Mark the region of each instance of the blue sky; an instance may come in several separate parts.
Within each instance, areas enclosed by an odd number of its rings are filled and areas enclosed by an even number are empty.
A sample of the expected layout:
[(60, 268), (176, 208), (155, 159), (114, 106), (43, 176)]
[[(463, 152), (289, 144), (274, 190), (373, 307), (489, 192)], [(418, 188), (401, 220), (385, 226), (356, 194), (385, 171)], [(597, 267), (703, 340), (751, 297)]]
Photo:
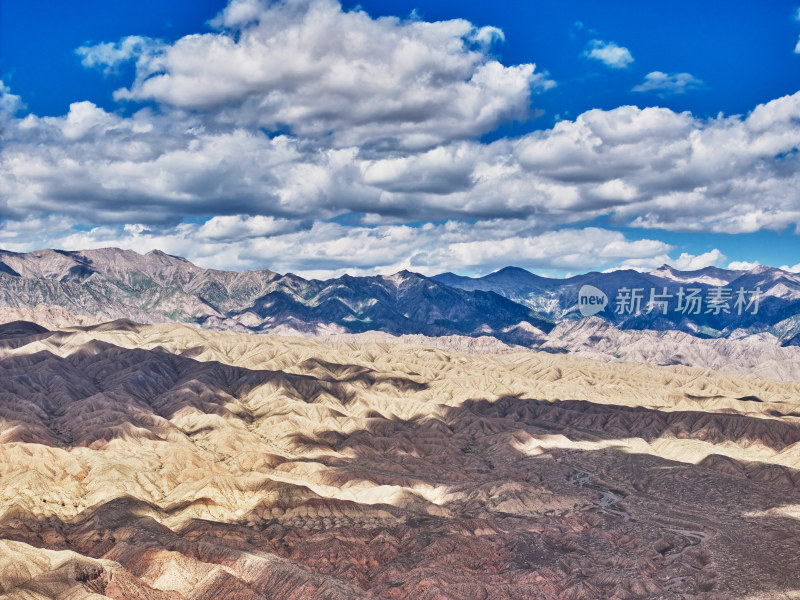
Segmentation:
[[(427, 20), (467, 19), (478, 25), (493, 25), (502, 29), (506, 39), (495, 50), (505, 64), (533, 62), (550, 72), (560, 86), (537, 99), (536, 106), (546, 114), (525, 124), (504, 128), (510, 135), (524, 129), (552, 127), (554, 116), (573, 117), (590, 108), (610, 109), (625, 104), (665, 106), (677, 111), (689, 110), (699, 116), (746, 113), (758, 104), (797, 91), (800, 80), (800, 57), (792, 52), (800, 34), (800, 23), (795, 19), (799, 2), (706, 1), (702, 2), (677, 1), (668, 3), (582, 0), (534, 2), (457, 2), (375, 1), (342, 3), (345, 8), (363, 7), (372, 16), (417, 14)], [(130, 71), (110, 80), (82, 66), (74, 51), (81, 45), (115, 40), (133, 34), (175, 40), (186, 34), (212, 31), (206, 22), (227, 4), (220, 0), (113, 2), (99, 0), (75, 2), (5, 0), (0, 8), (3, 21), (0, 59), (4, 78), (36, 114), (53, 116), (65, 113), (76, 99), (88, 99), (111, 111), (119, 108), (110, 95)], [(657, 70), (668, 72), (690, 72), (705, 82), (705, 87), (693, 93), (661, 97), (655, 92), (644, 94), (629, 91), (648, 73)], [(613, 40), (631, 51), (635, 62), (627, 69), (611, 70), (582, 56), (587, 42), (596, 38)]]
[(326, 277), (343, 273), (386, 273), (403, 268), (480, 274), (510, 263), (553, 275), (620, 267), (653, 268), (666, 261), (683, 268), (761, 263), (800, 269), (800, 164), (797, 157), (800, 140), (800, 2), (460, 2), (335, 2), (328, 0), (154, 2), (59, 2), (6, 0), (0, 5), (3, 147), (0, 152), (0, 247), (23, 251), (45, 246), (76, 248), (116, 245), (142, 250), (158, 247), (209, 267), (266, 268)]

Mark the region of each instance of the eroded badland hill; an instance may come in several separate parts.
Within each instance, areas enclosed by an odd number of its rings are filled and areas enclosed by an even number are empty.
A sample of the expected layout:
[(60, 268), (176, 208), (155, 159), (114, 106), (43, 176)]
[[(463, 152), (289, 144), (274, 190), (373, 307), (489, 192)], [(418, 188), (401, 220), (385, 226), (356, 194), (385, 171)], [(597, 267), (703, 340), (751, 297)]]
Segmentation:
[(467, 354), (408, 344), (336, 343), (121, 321), (103, 325), (52, 331), (25, 321), (0, 325), (0, 597), (11, 599), (345, 599), (366, 598), (461, 599), (800, 598), (800, 383), (677, 366), (659, 367), (541, 353)]

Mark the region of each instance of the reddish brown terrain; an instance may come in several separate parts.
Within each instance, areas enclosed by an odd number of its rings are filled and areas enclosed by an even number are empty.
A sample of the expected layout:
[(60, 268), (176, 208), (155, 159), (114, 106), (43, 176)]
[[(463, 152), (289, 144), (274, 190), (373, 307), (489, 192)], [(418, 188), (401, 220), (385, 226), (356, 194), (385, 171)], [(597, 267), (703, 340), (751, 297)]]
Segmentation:
[(800, 383), (685, 367), (599, 362), (574, 356), (531, 352), (472, 354), (402, 343), (337, 343), (121, 321), (52, 331), (25, 321), (0, 325), (0, 597), (6, 599), (425, 599), (723, 599), (800, 598)]

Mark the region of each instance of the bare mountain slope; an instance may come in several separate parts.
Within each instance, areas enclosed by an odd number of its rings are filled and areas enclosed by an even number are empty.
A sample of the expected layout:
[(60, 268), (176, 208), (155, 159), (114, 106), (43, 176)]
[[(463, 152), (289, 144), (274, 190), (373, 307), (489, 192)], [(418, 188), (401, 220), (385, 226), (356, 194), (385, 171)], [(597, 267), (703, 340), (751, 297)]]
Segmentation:
[[(492, 291), (514, 301), (525, 305), (544, 317), (558, 323), (579, 319), (578, 294), (583, 285), (591, 285), (603, 291), (609, 299), (609, 305), (597, 315), (624, 330), (676, 330), (702, 337), (727, 338), (744, 329), (749, 333), (770, 333), (785, 343), (793, 343), (794, 336), (800, 334), (800, 274), (759, 264), (748, 271), (709, 267), (693, 271), (679, 271), (667, 265), (648, 273), (628, 269), (603, 273), (592, 272), (561, 279), (545, 278), (516, 267), (508, 267), (482, 277), (470, 278), (447, 273), (432, 277), (437, 281), (466, 290)], [(713, 293), (715, 288), (724, 288), (729, 301), (723, 310), (710, 310), (706, 303), (699, 312), (678, 310), (678, 297), (682, 290), (697, 289), (701, 298)], [(625, 288), (638, 291), (642, 299), (640, 310), (630, 310), (630, 306), (620, 308), (616, 302)], [(758, 289), (758, 307), (740, 311), (734, 307), (740, 290), (749, 302)], [(647, 311), (646, 306), (651, 294), (661, 295), (667, 305), (666, 315), (660, 310)]]
[(19, 599), (70, 598), (222, 599), (357, 598), (619, 598), (788, 598), (800, 588), (795, 562), (800, 546), (800, 384), (688, 368), (602, 363), (577, 357), (541, 353), (463, 354), (418, 345), (330, 342), (120, 322), (51, 332), (26, 322), (0, 326), (0, 597)]
[[(787, 380), (800, 380), (800, 347), (780, 344), (776, 337), (768, 333), (750, 334), (743, 332), (729, 338), (703, 339), (678, 331), (622, 330), (599, 318), (590, 317), (577, 321), (565, 321), (560, 323), (547, 334), (529, 335), (526, 346), (552, 353), (567, 353), (606, 362), (644, 363), (658, 365), (681, 365), (705, 368), (738, 375), (753, 374), (772, 379)], [(385, 333), (367, 332), (359, 334), (330, 334), (322, 338), (330, 341), (400, 343), (420, 344), (458, 352), (481, 353), (499, 353), (522, 352), (524, 347), (504, 343), (492, 337), (441, 336), (437, 337), (414, 335), (393, 336)], [(508, 339), (513, 339), (512, 333), (508, 332)]]
[(37, 311), (42, 318), (53, 312), (54, 324), (62, 325), (61, 312), (75, 315), (74, 325), (125, 318), (141, 322), (182, 322), (218, 329), (296, 334), (357, 333), (365, 331), (381, 331), (393, 334), (495, 336), (502, 339), (507, 329), (525, 323), (538, 332), (552, 328), (552, 323), (537, 316), (528, 308), (492, 292), (462, 290), (407, 271), (388, 276), (362, 277), (345, 276), (325, 281), (304, 279), (292, 274), (282, 275), (266, 270), (236, 272), (200, 268), (185, 259), (154, 250), (143, 255), (129, 250), (107, 248), (81, 251), (42, 250), (25, 254), (0, 251), (0, 307), (24, 315)]
[(567, 352), (597, 360), (664, 365), (678, 364), (712, 369), (735, 374), (750, 373), (773, 379), (800, 380), (800, 348), (796, 345), (782, 345), (774, 335), (768, 333), (750, 334), (740, 331), (728, 338), (702, 339), (680, 331), (622, 330), (599, 318), (593, 317), (578, 321), (566, 321), (558, 324), (536, 347), (547, 352)]
[[(768, 376), (792, 377), (795, 369), (783, 365), (775, 346), (797, 346), (800, 335), (800, 275), (762, 265), (745, 272), (711, 267), (695, 271), (679, 271), (666, 265), (648, 274), (629, 270), (606, 273), (589, 273), (563, 279), (544, 278), (512, 266), (478, 279), (448, 273), (431, 278), (405, 271), (389, 276), (353, 277), (348, 275), (328, 280), (307, 280), (293, 274), (280, 275), (266, 269), (240, 272), (203, 269), (182, 258), (155, 251), (142, 255), (130, 250), (107, 248), (81, 251), (42, 250), (24, 254), (0, 251), (0, 320), (32, 320), (56, 327), (93, 324), (121, 318), (142, 322), (180, 322), (205, 328), (321, 337), (365, 334), (405, 336), (495, 338), (505, 344), (556, 351), (587, 350), (572, 333), (588, 327), (578, 312), (577, 297), (582, 285), (591, 284), (608, 294), (610, 304), (597, 316), (616, 328), (606, 327), (605, 331), (683, 332), (697, 339), (746, 340), (756, 361), (771, 365), (758, 372)], [(717, 286), (726, 286), (731, 298), (728, 307), (716, 315), (714, 311), (678, 312), (677, 299), (682, 288), (695, 288), (706, 298)], [(688, 336), (632, 335), (637, 339), (657, 342), (661, 350), (652, 353), (639, 343), (642, 359), (627, 351), (629, 335), (604, 335), (622, 351), (601, 352), (596, 356), (631, 355), (629, 359), (663, 363), (667, 347)], [(637, 288), (645, 301), (642, 310), (629, 314), (615, 310), (615, 294), (623, 288)], [(706, 361), (695, 349), (714, 347), (719, 358), (725, 357), (726, 343), (716, 345), (699, 344), (686, 352), (675, 352), (676, 362), (685, 363), (683, 356), (696, 356), (704, 367), (728, 368), (721, 360)], [(737, 289), (746, 295), (760, 289), (759, 303), (741, 312), (730, 306)], [(665, 292), (670, 310), (646, 312), (646, 300), (650, 291)], [(553, 334), (555, 325), (569, 335)], [(741, 373), (737, 357), (731, 369)], [(574, 347), (559, 342), (575, 338)], [(744, 356), (734, 349), (732, 345), (729, 354)]]

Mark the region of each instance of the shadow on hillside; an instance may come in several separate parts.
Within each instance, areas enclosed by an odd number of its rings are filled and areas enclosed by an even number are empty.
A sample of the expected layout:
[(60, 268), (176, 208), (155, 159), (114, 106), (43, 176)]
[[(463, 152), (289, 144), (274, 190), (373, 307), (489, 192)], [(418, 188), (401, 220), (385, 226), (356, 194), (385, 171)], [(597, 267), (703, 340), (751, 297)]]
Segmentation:
[[(477, 400), (464, 412), (455, 409), (442, 420), (375, 418), (370, 426), (347, 435), (319, 435), (352, 454), (329, 462), (330, 470), (344, 476), (346, 482), (389, 483), (380, 477), (411, 477), (435, 487), (446, 487), (455, 497), (438, 505), (417, 496), (401, 506), (359, 504), (353, 501), (322, 498), (305, 486), (279, 483), (280, 496), (268, 504), (279, 507), (286, 517), (264, 519), (258, 506), (245, 516), (227, 522), (196, 518), (173, 530), (160, 523), (198, 504), (214, 506), (210, 497), (162, 508), (132, 497), (118, 497), (86, 511), (75, 521), (23, 519), (0, 524), (0, 537), (54, 549), (70, 549), (95, 558), (111, 558), (138, 575), (158, 562), (164, 549), (200, 563), (233, 566), (270, 554), (298, 566), (302, 572), (342, 580), (382, 597), (390, 589), (397, 598), (417, 598), (419, 581), (467, 582), (468, 588), (449, 588), (449, 598), (471, 598), (464, 589), (496, 588), (498, 599), (529, 573), (563, 573), (559, 585), (566, 588), (586, 582), (586, 561), (599, 564), (604, 577), (634, 577), (633, 568), (647, 570), (638, 560), (657, 561), (659, 553), (678, 555), (693, 549), (700, 566), (686, 575), (694, 592), (709, 591), (729, 597), (779, 593), (800, 588), (800, 579), (793, 565), (800, 547), (800, 521), (766, 511), (800, 499), (797, 493), (713, 470), (653, 456), (626, 452), (621, 448), (528, 454), (514, 447), (509, 436), (524, 430), (535, 440), (552, 434), (546, 420), (512, 423), (507, 416), (487, 417)], [(544, 509), (532, 513), (511, 509), (492, 497), (499, 488), (511, 497), (520, 491), (547, 495), (551, 492), (579, 499), (578, 508)], [(629, 522), (597, 505), (602, 489), (611, 489), (625, 499), (618, 507), (634, 516)], [(392, 437), (412, 441), (416, 462), (401, 462), (399, 453), (380, 441)], [(580, 487), (569, 481), (576, 469), (597, 469), (597, 481)], [(450, 451), (434, 451), (426, 446), (430, 434), (449, 436)], [(677, 528), (707, 533), (711, 539), (700, 544), (672, 532)], [(564, 433), (569, 439), (598, 440), (593, 432)], [(740, 572), (747, 587), (735, 587)], [(335, 524), (331, 515), (350, 515)], [(289, 591), (270, 597), (293, 598)]]
[[(162, 508), (134, 498), (116, 498), (88, 510), (73, 522), (22, 516), (0, 525), (0, 537), (117, 560), (138, 574), (165, 549), (199, 561), (229, 566), (269, 553), (311, 572), (396, 597), (414, 597), (415, 586), (441, 577), (450, 582), (449, 597), (469, 598), (479, 584), (500, 589), (535, 572), (564, 572), (570, 586), (581, 584), (587, 557), (615, 575), (659, 559), (654, 545), (680, 528), (710, 535), (705, 545), (711, 562), (697, 567), (699, 573), (717, 569), (719, 583), (697, 578), (697, 589), (734, 597), (800, 589), (800, 578), (793, 564), (800, 553), (800, 521), (770, 510), (800, 504), (799, 471), (711, 454), (698, 465), (625, 450), (623, 441), (634, 436), (650, 442), (675, 438), (745, 446), (758, 443), (779, 452), (800, 441), (800, 425), (793, 422), (703, 411), (666, 411), (577, 400), (544, 401), (509, 395), (496, 400), (472, 399), (454, 407), (441, 407), (441, 417), (396, 418), (372, 411), (357, 430), (324, 430), (292, 437), (298, 450), (331, 451), (308, 460), (326, 464), (324, 483), (346, 489), (357, 484), (398, 486), (412, 490), (390, 506), (324, 498), (304, 485), (279, 483), (266, 489), (276, 498), (250, 507), (249, 513), (225, 523), (196, 518), (174, 531), (159, 522), (197, 506), (213, 508), (214, 500), (204, 497)], [(256, 390), (305, 402), (327, 401), (344, 409), (359, 388), (389, 386), (399, 394), (425, 389), (426, 384), (353, 365), (310, 359), (300, 364), (303, 374), (247, 369), (154, 350), (133, 350), (95, 341), (63, 359), (45, 350), (0, 360), (0, 433), (10, 441), (35, 441), (56, 446), (85, 446), (123, 434), (127, 423), (158, 437), (165, 420), (187, 409), (252, 423), (257, 417), (235, 399)], [(622, 499), (610, 510), (600, 504), (607, 491)], [(440, 495), (437, 503), (421, 492), (425, 489)], [(613, 562), (615, 550), (626, 560)], [(576, 476), (591, 472), (591, 481)]]
[[(529, 542), (538, 548), (530, 569), (554, 564), (540, 554), (543, 547), (555, 562), (576, 560), (608, 539), (649, 539), (651, 544), (637, 550), (652, 561), (652, 548), (668, 539), (675, 543), (675, 531), (697, 530), (710, 536), (706, 543), (683, 537), (711, 562), (694, 591), (714, 591), (728, 598), (800, 590), (800, 576), (792, 566), (800, 551), (800, 520), (774, 510), (800, 505), (800, 470), (711, 453), (695, 464), (632, 451), (621, 444), (626, 438), (639, 437), (649, 441), (673, 438), (702, 440), (725, 446), (732, 442), (745, 446), (759, 441), (779, 451), (797, 442), (796, 425), (727, 414), (692, 412), (667, 413), (643, 408), (575, 401), (543, 401), (509, 396), (493, 401), (476, 399), (445, 409), (443, 417), (405, 420), (374, 415), (368, 426), (351, 432), (321, 431), (301, 442), (333, 453), (325, 462), (332, 472), (330, 483), (344, 486), (418, 481), (447, 491), (449, 499), (426, 516), (430, 503), (422, 499), (408, 507), (442, 537), (459, 527), (453, 521), (517, 524), (503, 535), (494, 538), (495, 545), (519, 553), (527, 520), (538, 531), (555, 521), (562, 542), (547, 537)], [(527, 494), (544, 498), (581, 496), (599, 520), (591, 524), (607, 532), (596, 539), (574, 535), (577, 517), (569, 510), (547, 509), (533, 514), (519, 508)], [(619, 505), (602, 508), (608, 492), (621, 498)], [(568, 443), (536, 449), (537, 441), (552, 443), (560, 435)], [(586, 449), (569, 448), (574, 442), (583, 442)], [(581, 579), (580, 569), (574, 572), (576, 582)], [(714, 574), (718, 583), (703, 578)], [(593, 476), (584, 483), (582, 472)]]
[[(164, 430), (165, 424), (160, 419), (170, 419), (184, 409), (252, 422), (256, 417), (239, 398), (257, 391), (311, 404), (329, 399), (333, 406), (346, 406), (362, 388), (389, 388), (398, 394), (426, 389), (428, 384), (404, 377), (384, 374), (356, 365), (341, 365), (319, 360), (308, 360), (298, 366), (307, 373), (294, 374), (282, 371), (249, 369), (212, 361), (202, 361), (161, 350), (128, 349), (94, 339), (63, 358), (47, 350), (37, 350), (27, 354), (19, 349), (44, 337), (57, 344), (68, 343), (72, 334), (60, 332), (35, 332), (10, 336), (17, 353), (0, 361), (0, 435), (4, 441), (35, 442), (59, 447), (88, 446), (99, 440), (107, 441), (124, 433), (128, 425), (149, 431)], [(0, 345), (5, 341), (0, 330)]]

